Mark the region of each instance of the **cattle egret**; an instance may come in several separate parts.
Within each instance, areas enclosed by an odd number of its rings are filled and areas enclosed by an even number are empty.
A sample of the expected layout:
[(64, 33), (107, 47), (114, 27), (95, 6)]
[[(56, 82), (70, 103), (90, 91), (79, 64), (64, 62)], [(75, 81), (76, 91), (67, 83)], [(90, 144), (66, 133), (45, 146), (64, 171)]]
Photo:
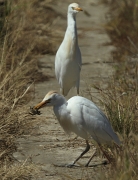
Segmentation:
[[(46, 94), (46, 95), (43, 100), (39, 104), (34, 107), (34, 111), (35, 109), (37, 114), (39, 109), (44, 107), (47, 106), (53, 106), (53, 109), (56, 116), (60, 124), (63, 128), (66, 133), (70, 133), (73, 132), (78, 136), (86, 140), (86, 148), (76, 160), (69, 166), (73, 166), (85, 153), (89, 151), (90, 147), (89, 143), (88, 142), (89, 138), (91, 137), (97, 142), (99, 146), (102, 144), (111, 144), (113, 140), (117, 145), (121, 144), (119, 139), (118, 137), (113, 130), (110, 124), (110, 123), (104, 113), (91, 101), (83, 97), (79, 96), (75, 96), (71, 98), (67, 101), (66, 100), (63, 96), (59, 94), (55, 91), (51, 91)], [(88, 162), (85, 166), (88, 166), (93, 156), (92, 156)]]
[(83, 11), (82, 10), (77, 3), (73, 3), (68, 6), (68, 23), (67, 28), (63, 41), (60, 46), (56, 54), (55, 61), (55, 71), (56, 77), (61, 88), (61, 91), (64, 96), (66, 96), (71, 88), (76, 86), (77, 90), (77, 94), (79, 94), (80, 73), (81, 69), (81, 53), (78, 45), (78, 41), (76, 23), (76, 15), (79, 11)]

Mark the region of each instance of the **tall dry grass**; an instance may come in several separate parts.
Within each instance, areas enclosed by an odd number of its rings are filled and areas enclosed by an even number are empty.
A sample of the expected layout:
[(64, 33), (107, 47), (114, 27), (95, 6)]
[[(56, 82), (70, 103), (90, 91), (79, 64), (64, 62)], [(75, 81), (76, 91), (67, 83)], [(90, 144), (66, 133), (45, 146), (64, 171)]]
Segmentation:
[[(0, 156), (0, 179), (6, 180), (7, 179), (30, 179), (32, 175), (36, 170), (35, 166), (27, 161), (21, 163), (14, 160), (13, 154), (16, 150), (16, 138), (23, 134), (26, 129), (32, 126), (28, 120), (28, 113), (26, 109), (27, 103), (31, 100), (32, 96), (32, 87), (34, 82), (41, 79), (42, 75), (38, 73), (38, 69), (37, 56), (46, 53), (53, 53), (55, 49), (53, 48), (54, 38), (52, 32), (50, 32), (50, 25), (53, 21), (56, 15), (53, 9), (47, 5), (52, 1), (46, 0), (42, 1), (34, 0), (16, 0), (10, 1), (6, 0), (1, 3), (0, 7), (1, 11), (0, 24), (0, 89)], [(46, 80), (49, 77), (45, 77)]]
[[(1, 112), (0, 117), (0, 178), (4, 180), (13, 179), (29, 179), (37, 173), (37, 169), (34, 164), (27, 161), (27, 160), (22, 163), (15, 161), (13, 154), (16, 150), (16, 140), (26, 129), (30, 127), (30, 122), (28, 122), (28, 115), (25, 106), (29, 101), (31, 97), (31, 87), (33, 82), (42, 76), (37, 72), (38, 68), (37, 64), (36, 55), (40, 54), (51, 53), (55, 51), (53, 44), (55, 43), (54, 39), (54, 35), (50, 30), (50, 26), (57, 15), (48, 5), (52, 1), (46, 0), (38, 1), (40, 0), (16, 0), (10, 1), (6, 0), (4, 5), (0, 7), (2, 14), (0, 21), (0, 93), (0, 108)], [(115, 67), (117, 74), (110, 80), (108, 89), (104, 90), (102, 88), (97, 87), (102, 97), (101, 102), (114, 128), (119, 134), (120, 138), (122, 141), (122, 148), (118, 149), (115, 148), (111, 150), (115, 157), (115, 164), (110, 166), (105, 170), (101, 172), (100, 179), (133, 180), (137, 179), (138, 169), (138, 158), (137, 154), (138, 144), (138, 109), (138, 96), (137, 91), (138, 87), (137, 70), (137, 30), (138, 26), (137, 22), (137, 1), (124, 0), (122, 1), (116, 0), (110, 4), (115, 13), (112, 16), (106, 28), (113, 42), (117, 49), (113, 54), (115, 60), (121, 63)]]
[(96, 86), (95, 87), (101, 94), (101, 102), (110, 120), (113, 127), (118, 134), (122, 142), (121, 148), (113, 148), (112, 153), (114, 154), (115, 160), (113, 164), (109, 166), (106, 172), (101, 172), (101, 179), (105, 179), (128, 180), (136, 180), (138, 172), (138, 64), (137, 51), (138, 45), (137, 41), (138, 19), (138, 0), (129, 1), (131, 0), (125, 0), (121, 1), (118, 0), (114, 1), (103, 1), (109, 3), (110, 11), (108, 18), (108, 22), (105, 28), (111, 39), (113, 45), (117, 48), (113, 53), (113, 58), (116, 63), (115, 67), (116, 71), (115, 75), (109, 79), (109, 85), (107, 89), (103, 89), (102, 87)]
[[(109, 16), (108, 16), (109, 21), (107, 25), (105, 27), (112, 40), (114, 45), (117, 49), (118, 50), (113, 52), (113, 56), (116, 60), (121, 61), (126, 61), (126, 57), (136, 57), (138, 52), (138, 37), (136, 36), (138, 29), (138, 1), (136, 0), (123, 0), (121, 1), (117, 0), (115, 1), (111, 0), (110, 4), (111, 12)], [(107, 0), (103, 0), (105, 1)]]
[(138, 171), (138, 156), (137, 152), (138, 148), (138, 112), (137, 105), (138, 95), (136, 89), (136, 85), (137, 86), (134, 82), (133, 86), (135, 87), (130, 90), (129, 81), (126, 77), (117, 79), (114, 77), (112, 77), (109, 82), (109, 85), (107, 89), (103, 89), (95, 86), (96, 90), (97, 88), (101, 94), (101, 103), (114, 129), (118, 134), (122, 143), (121, 147), (119, 148), (113, 148), (111, 149), (111, 153), (114, 157), (114, 162), (108, 168), (106, 174), (102, 171), (102, 177), (109, 179), (125, 180), (130, 179), (136, 180)]

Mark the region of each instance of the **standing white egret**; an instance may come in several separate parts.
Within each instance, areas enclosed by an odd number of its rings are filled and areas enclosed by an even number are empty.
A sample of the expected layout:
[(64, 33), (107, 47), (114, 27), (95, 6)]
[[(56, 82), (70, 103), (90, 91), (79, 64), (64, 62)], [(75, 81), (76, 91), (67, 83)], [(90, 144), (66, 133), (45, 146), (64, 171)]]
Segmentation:
[(55, 61), (55, 71), (56, 77), (61, 88), (62, 93), (65, 97), (66, 96), (71, 88), (76, 86), (77, 90), (77, 94), (79, 94), (80, 73), (81, 69), (81, 53), (78, 45), (78, 41), (76, 23), (76, 15), (79, 11), (83, 11), (82, 10), (77, 3), (73, 3), (68, 6), (68, 12), (67, 16), (68, 21), (67, 28), (63, 41), (60, 46), (56, 54)]
[[(76, 160), (71, 165), (71, 166), (75, 164), (85, 153), (89, 151), (90, 147), (88, 140), (91, 136), (99, 145), (102, 144), (111, 144), (113, 140), (117, 145), (121, 144), (119, 139), (118, 137), (113, 130), (110, 124), (110, 123), (104, 113), (91, 101), (83, 97), (79, 96), (75, 96), (71, 98), (67, 101), (66, 100), (63, 96), (59, 94), (55, 91), (51, 91), (46, 94), (46, 95), (43, 100), (39, 104), (34, 107), (34, 111), (35, 109), (38, 114), (38, 110), (46, 106), (53, 106), (53, 109), (56, 116), (60, 124), (63, 128), (66, 133), (70, 133), (73, 132), (78, 136), (83, 137), (86, 141), (86, 148)], [(84, 166), (88, 166), (93, 156), (89, 159), (89, 160), (87, 164)]]

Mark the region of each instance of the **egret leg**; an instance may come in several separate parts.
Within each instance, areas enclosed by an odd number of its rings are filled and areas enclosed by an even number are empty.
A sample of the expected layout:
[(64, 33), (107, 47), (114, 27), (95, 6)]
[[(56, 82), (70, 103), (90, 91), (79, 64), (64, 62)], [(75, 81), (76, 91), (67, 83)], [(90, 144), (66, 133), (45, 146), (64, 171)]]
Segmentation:
[(100, 144), (98, 144), (100, 148), (100, 149), (105, 157), (106, 157), (110, 164), (112, 161), (112, 160), (106, 152), (105, 152)]
[(60, 91), (63, 96), (64, 96), (64, 89), (62, 88), (60, 88)]
[(77, 94), (79, 97), (79, 88), (77, 88)]
[(86, 164), (85, 167), (88, 167), (89, 164), (93, 158), (97, 153), (96, 149), (95, 151), (90, 158)]
[(80, 155), (72, 164), (68, 165), (68, 167), (70, 167), (74, 166), (77, 161), (86, 153), (89, 151), (90, 147), (89, 142), (88, 144), (88, 140), (86, 140), (86, 148), (85, 149)]

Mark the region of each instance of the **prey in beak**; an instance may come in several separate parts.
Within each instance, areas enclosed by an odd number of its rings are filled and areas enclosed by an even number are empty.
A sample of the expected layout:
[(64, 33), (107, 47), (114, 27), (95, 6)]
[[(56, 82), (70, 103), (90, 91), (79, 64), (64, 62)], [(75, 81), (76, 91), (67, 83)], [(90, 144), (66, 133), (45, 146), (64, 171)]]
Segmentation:
[(35, 114), (40, 115), (41, 114), (40, 110), (39, 112), (37, 108), (36, 110), (35, 107), (30, 107), (30, 111), (29, 114), (33, 115), (37, 115)]
[(48, 100), (44, 100), (36, 105), (37, 106), (31, 107), (30, 108), (30, 113), (28, 114), (35, 115), (37, 114), (39, 115), (42, 113), (38, 110), (46, 106), (50, 101), (50, 99), (46, 99)]
[(30, 111), (29, 114), (33, 115), (37, 115), (35, 114), (39, 115), (42, 113), (38, 110), (41, 108), (45, 106), (46, 104), (47, 103), (43, 101), (41, 102), (35, 106), (34, 107), (30, 107)]

